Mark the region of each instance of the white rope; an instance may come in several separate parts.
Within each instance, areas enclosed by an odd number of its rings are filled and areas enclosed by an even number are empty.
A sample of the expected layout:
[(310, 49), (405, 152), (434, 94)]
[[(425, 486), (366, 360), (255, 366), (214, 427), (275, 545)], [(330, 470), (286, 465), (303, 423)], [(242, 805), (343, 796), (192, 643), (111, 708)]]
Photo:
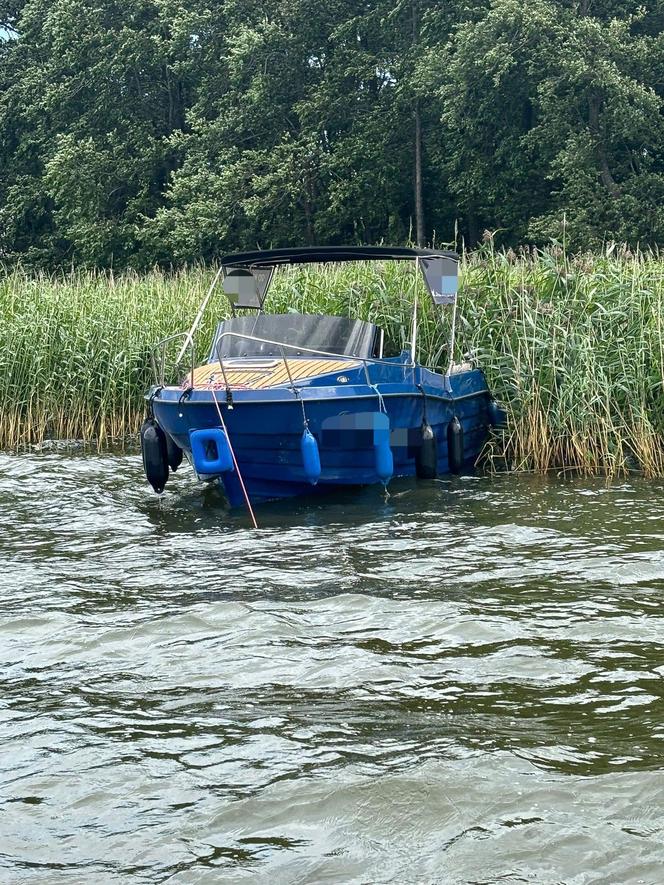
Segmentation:
[(382, 393), (378, 390), (377, 384), (369, 384), (369, 387), (374, 390), (377, 395), (379, 401), (380, 411), (387, 414), (387, 412)]

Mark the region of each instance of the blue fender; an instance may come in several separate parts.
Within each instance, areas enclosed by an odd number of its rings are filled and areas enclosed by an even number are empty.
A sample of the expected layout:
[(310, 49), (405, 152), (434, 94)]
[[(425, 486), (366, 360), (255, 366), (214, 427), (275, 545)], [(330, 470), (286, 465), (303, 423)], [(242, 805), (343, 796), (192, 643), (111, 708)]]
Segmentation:
[(197, 473), (212, 475), (232, 471), (234, 467), (230, 446), (225, 432), (220, 428), (212, 428), (190, 431), (190, 438), (192, 458)]
[(381, 412), (373, 415), (373, 428), (374, 448), (375, 466), (376, 472), (381, 481), (386, 484), (391, 478), (394, 472), (394, 465), (393, 454), (390, 445), (390, 428), (389, 419), (387, 415)]
[(316, 485), (321, 475), (321, 466), (319, 449), (316, 439), (306, 427), (301, 438), (301, 451), (304, 470), (306, 477), (312, 485)]

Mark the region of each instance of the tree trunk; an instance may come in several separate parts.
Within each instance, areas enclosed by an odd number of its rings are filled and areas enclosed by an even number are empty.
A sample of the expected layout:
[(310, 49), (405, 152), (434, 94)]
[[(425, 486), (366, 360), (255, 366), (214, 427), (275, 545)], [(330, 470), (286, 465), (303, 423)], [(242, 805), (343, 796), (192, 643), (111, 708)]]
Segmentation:
[[(419, 247), (424, 247), (426, 239), (423, 194), (422, 147), (422, 126), (419, 99), (415, 96), (414, 105), (414, 194), (415, 214), (416, 242)], [(412, 1), (412, 28), (413, 46), (417, 45), (419, 41), (419, 24), (417, 0)]]
[(422, 143), (421, 120), (419, 103), (416, 99), (414, 111), (415, 130), (414, 161), (414, 191), (416, 234), (416, 242), (419, 247), (424, 247), (426, 238), (423, 197), (422, 154)]
[(307, 245), (314, 245), (314, 221), (313, 217), (314, 193), (314, 187), (311, 176), (310, 170), (306, 170), (303, 180), (303, 208), (305, 220), (305, 225)]
[(589, 115), (589, 128), (594, 140), (595, 144), (596, 155), (600, 166), (600, 175), (602, 182), (613, 198), (618, 199), (621, 195), (621, 189), (613, 177), (609, 167), (606, 153), (602, 142), (599, 121), (600, 100), (595, 95), (588, 99)]
[(477, 216), (474, 208), (469, 208), (467, 215), (468, 243), (464, 244), (467, 248), (471, 248), (476, 245), (479, 239), (479, 229)]

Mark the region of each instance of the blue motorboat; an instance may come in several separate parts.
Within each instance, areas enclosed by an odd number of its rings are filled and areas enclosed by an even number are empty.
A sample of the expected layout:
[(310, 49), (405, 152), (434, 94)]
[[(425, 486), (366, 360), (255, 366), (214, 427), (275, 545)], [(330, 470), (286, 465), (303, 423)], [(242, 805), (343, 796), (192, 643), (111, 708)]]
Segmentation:
[[(220, 480), (231, 505), (249, 507), (265, 501), (365, 484), (387, 485), (393, 476), (430, 478), (472, 469), (485, 442), (489, 428), (501, 415), (481, 370), (468, 363), (457, 364), (453, 361), (458, 257), (450, 251), (381, 247), (314, 247), (250, 252), (225, 257), (190, 330), (183, 334), (177, 360), (188, 358), (187, 376), (173, 384), (166, 383), (166, 352), (179, 335), (159, 343), (153, 352), (157, 384), (147, 394), (149, 413), (141, 433), (146, 478), (161, 493), (171, 470), (176, 469), (185, 453), (201, 481)], [(413, 262), (436, 306), (451, 308), (449, 363), (439, 372), (416, 362), (417, 302), (414, 307), (410, 347), (394, 357), (383, 356), (383, 332), (373, 323), (343, 317), (300, 314), (264, 314), (263, 307), (275, 271), (280, 267), (315, 263), (388, 260)], [(232, 317), (219, 323), (203, 363), (196, 364), (196, 332), (219, 278), (232, 305)]]

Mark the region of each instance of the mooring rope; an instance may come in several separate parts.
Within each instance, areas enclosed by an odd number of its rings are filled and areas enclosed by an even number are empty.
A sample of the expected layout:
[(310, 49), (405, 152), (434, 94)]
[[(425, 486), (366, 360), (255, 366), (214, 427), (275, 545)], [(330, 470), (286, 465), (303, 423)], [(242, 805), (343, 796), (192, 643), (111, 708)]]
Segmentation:
[(226, 436), (234, 465), (243, 493), (248, 511), (250, 515), (254, 528), (258, 529), (257, 523), (251, 503), (249, 498), (230, 438), (216, 395), (215, 390), (212, 388), (211, 390), (222, 428)]
[(381, 412), (387, 414), (387, 410), (384, 401), (382, 393), (379, 390), (377, 384), (369, 384), (368, 386), (376, 392), (379, 402), (379, 408)]

